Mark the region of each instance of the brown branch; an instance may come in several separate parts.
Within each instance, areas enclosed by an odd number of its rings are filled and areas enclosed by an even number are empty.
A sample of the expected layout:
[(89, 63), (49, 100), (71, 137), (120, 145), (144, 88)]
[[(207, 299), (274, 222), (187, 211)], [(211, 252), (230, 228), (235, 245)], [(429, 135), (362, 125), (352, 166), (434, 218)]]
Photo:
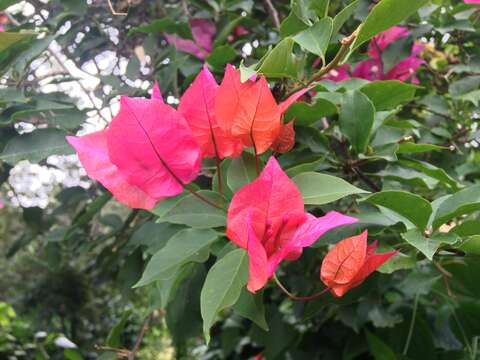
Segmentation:
[(297, 296), (293, 294), (285, 288), (285, 287), (280, 281), (276, 275), (277, 274), (273, 274), (273, 279), (274, 281), (277, 285), (291, 300), (298, 301), (308, 301), (316, 299), (322, 296), (330, 290), (330, 288), (328, 287), (320, 291), (309, 296)]
[(315, 72), (307, 83), (298, 86), (289, 91), (285, 98), (302, 89), (309, 86), (314, 82), (318, 80), (332, 70), (339, 66), (341, 62), (347, 55), (350, 49), (350, 45), (352, 44), (356, 37), (358, 33), (358, 27), (352, 34), (346, 37), (341, 40), (341, 46), (339, 50), (331, 62), (324, 66), (316, 72)]
[[(108, 5), (111, 13), (115, 16), (127, 16), (128, 14), (128, 12), (117, 12), (114, 8), (111, 2), (111, 0), (107, 0)], [(127, 2), (130, 6), (130, 2), (129, 0)]]
[(138, 336), (134, 346), (128, 356), (128, 360), (134, 360), (136, 354), (140, 348), (142, 342), (145, 334), (148, 329), (149, 329), (150, 323), (153, 317), (153, 314), (149, 314), (145, 319), (140, 332)]
[(357, 167), (352, 167), (353, 170), (361, 180), (363, 180), (370, 188), (376, 192), (382, 191), (381, 190), (381, 188), (366, 175)]
[(278, 12), (274, 6), (271, 0), (264, 0), (265, 5), (270, 16), (271, 17), (275, 27), (279, 30), (280, 28), (280, 22)]

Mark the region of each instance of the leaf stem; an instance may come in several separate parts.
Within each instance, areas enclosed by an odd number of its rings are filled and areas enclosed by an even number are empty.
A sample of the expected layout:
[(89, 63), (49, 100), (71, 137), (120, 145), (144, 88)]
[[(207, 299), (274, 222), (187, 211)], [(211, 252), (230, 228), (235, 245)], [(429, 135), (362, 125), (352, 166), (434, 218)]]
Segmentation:
[(189, 191), (192, 195), (196, 197), (200, 200), (211, 206), (221, 210), (225, 211), (225, 208), (211, 201), (205, 197), (189, 187), (190, 186), (184, 185), (185, 189)]
[(335, 56), (331, 61), (316, 72), (312, 76), (307, 83), (295, 87), (284, 96), (287, 98), (291, 95), (300, 90), (311, 85), (315, 81), (319, 79), (326, 74), (340, 65), (340, 63), (345, 57), (348, 53), (350, 49), (350, 46), (358, 35), (359, 28), (357, 28), (352, 34), (346, 37), (341, 40), (341, 46), (339, 50)]
[(414, 304), (412, 315), (412, 317), (407, 338), (402, 354), (405, 355), (407, 354), (410, 344), (413, 333), (418, 305), (419, 300), (420, 292), (417, 292), (415, 299)]
[(222, 186), (222, 182), (221, 165), (221, 161), (218, 156), (216, 158), (215, 156), (216, 162), (217, 175), (218, 185), (218, 189), (219, 193), (223, 196)]
[(297, 301), (308, 301), (313, 300), (320, 297), (326, 293), (331, 289), (328, 287), (316, 293), (309, 296), (297, 296), (288, 291), (278, 278), (274, 272), (273, 277), (273, 278), (278, 287), (292, 300)]

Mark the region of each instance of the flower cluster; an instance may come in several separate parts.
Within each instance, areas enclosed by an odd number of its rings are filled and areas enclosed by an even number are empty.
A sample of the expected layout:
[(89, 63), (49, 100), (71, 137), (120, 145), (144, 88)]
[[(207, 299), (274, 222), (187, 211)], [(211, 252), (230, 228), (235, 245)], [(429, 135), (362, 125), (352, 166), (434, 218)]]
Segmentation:
[[(252, 78), (242, 83), (239, 72), (228, 64), (220, 86), (205, 65), (181, 98), (177, 110), (163, 102), (158, 85), (154, 86), (152, 99), (121, 97), (120, 110), (107, 129), (84, 136), (67, 138), (76, 151), (89, 176), (103, 184), (119, 201), (133, 208), (152, 209), (159, 200), (180, 194), (200, 174), (202, 157), (221, 159), (240, 156), (245, 148), (251, 148), (256, 156), (270, 150), (283, 153), (294, 146), (294, 123), (282, 124), (282, 116), (289, 106), (300, 98), (309, 88), (296, 92), (283, 102), (277, 103), (265, 78)], [(296, 260), (301, 256), (303, 248), (310, 246), (322, 235), (333, 228), (354, 223), (357, 219), (332, 211), (319, 218), (305, 212), (303, 199), (297, 186), (283, 171), (274, 156), (271, 156), (258, 178), (241, 188), (233, 197), (228, 210), (226, 235), (233, 243), (247, 250), (249, 261), (248, 291), (255, 292), (263, 288), (282, 260)], [(358, 284), (372, 271), (391, 255), (375, 256), (369, 246), (362, 254), (354, 252), (356, 262), (361, 268), (349, 283), (344, 283), (346, 276), (338, 277), (332, 269), (336, 266), (332, 255), (326, 257), (322, 270), (322, 279), (334, 295), (341, 296), (348, 289)], [(356, 247), (360, 251), (365, 247), (362, 243)], [(341, 262), (338, 272), (345, 271)], [(348, 258), (351, 254), (341, 253)]]
[(350, 74), (350, 64), (345, 64), (332, 70), (323, 77), (323, 79), (337, 82), (349, 79), (351, 77), (361, 78), (372, 81), (379, 80), (396, 80), (405, 81), (409, 80), (413, 83), (419, 83), (415, 75), (419, 67), (426, 62), (419, 57), (425, 46), (419, 42), (414, 42), (409, 56), (400, 60), (389, 69), (386, 68), (382, 56), (388, 47), (400, 39), (408, 37), (412, 34), (407, 28), (400, 26), (395, 26), (373, 37), (369, 44), (368, 51), (368, 59), (358, 63)]

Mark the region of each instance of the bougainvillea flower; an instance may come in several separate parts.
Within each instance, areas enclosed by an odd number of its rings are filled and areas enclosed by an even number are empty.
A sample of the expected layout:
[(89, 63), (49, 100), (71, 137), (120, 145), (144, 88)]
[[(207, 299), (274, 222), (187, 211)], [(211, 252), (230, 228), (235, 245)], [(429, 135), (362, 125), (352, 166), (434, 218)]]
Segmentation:
[(90, 178), (96, 180), (109, 190), (118, 201), (132, 208), (140, 208), (149, 209), (153, 208), (158, 200), (151, 197), (134, 185), (129, 184), (123, 176), (119, 173), (118, 169), (110, 160), (108, 153), (106, 134), (108, 130), (103, 130), (85, 136), (79, 137), (71, 136), (67, 137), (68, 142), (74, 147), (78, 154), (79, 159)]
[(465, 3), (474, 4), (480, 4), (480, 0), (464, 0)]
[(119, 114), (112, 120), (109, 129), (81, 137), (67, 137), (68, 142), (77, 150), (81, 162), (90, 177), (99, 181), (121, 202), (131, 207), (150, 209), (162, 198), (179, 194), (184, 190), (184, 186), (196, 178), (200, 169), (200, 149), (183, 116), (159, 99), (159, 90), (157, 86), (151, 99), (121, 97)]
[(191, 19), (190, 24), (193, 40), (182, 38), (176, 35), (172, 35), (166, 34), (164, 35), (168, 43), (174, 46), (177, 50), (191, 54), (202, 60), (208, 57), (213, 47), (213, 40), (216, 33), (216, 29), (215, 24), (205, 19)]
[(418, 79), (414, 76), (419, 67), (425, 63), (419, 56), (425, 46), (423, 44), (416, 42), (413, 44), (411, 54), (406, 58), (401, 60), (386, 73), (382, 59), (382, 54), (389, 45), (401, 38), (409, 36), (411, 34), (406, 27), (395, 26), (374, 37), (370, 42), (368, 52), (370, 58), (357, 64), (352, 74), (355, 77), (366, 79), (371, 81), (380, 80), (397, 80), (404, 81), (411, 79), (413, 83), (418, 83)]
[(349, 70), (350, 65), (348, 64), (344, 64), (332, 70), (331, 70), (325, 75), (322, 78), (322, 80), (328, 80), (336, 82), (338, 82), (350, 79)]
[(200, 146), (203, 157), (216, 157), (220, 159), (228, 157), (238, 157), (242, 152), (243, 146), (239, 139), (227, 136), (219, 126), (216, 119), (215, 112), (215, 100), (219, 86), (213, 76), (205, 65), (194, 81), (182, 96), (178, 110), (185, 118), (192, 131), (195, 138)]
[(372, 273), (379, 267), (398, 252), (397, 251), (379, 254), (375, 254), (377, 244), (376, 240), (372, 245), (367, 245), (368, 232), (364, 231), (362, 234), (341, 240), (329, 251), (322, 262), (320, 274), (321, 281), (329, 288), (332, 294), (338, 297), (342, 296), (351, 289), (358, 286)]
[(268, 150), (278, 136), (281, 126), (281, 117), (288, 107), (300, 98), (309, 88), (304, 89), (292, 95), (282, 103), (277, 104), (265, 78), (261, 76), (258, 80), (250, 79), (242, 84), (239, 73), (232, 65), (227, 65), (223, 80), (218, 90), (215, 105), (215, 112), (218, 123), (227, 136), (239, 138), (244, 146), (253, 147), (256, 153), (260, 154)]
[(302, 249), (311, 245), (324, 233), (336, 227), (357, 222), (355, 218), (349, 217), (333, 211), (319, 218), (305, 212), (302, 196), (294, 182), (283, 172), (275, 158), (271, 157), (263, 171), (257, 179), (241, 188), (234, 196), (228, 210), (227, 223), (227, 237), (238, 246), (247, 250), (249, 257), (249, 278), (247, 287), (249, 291), (254, 292), (262, 288), (272, 276), (282, 260), (296, 260), (302, 253)]
[(279, 134), (277, 138), (272, 145), (272, 151), (283, 154), (289, 151), (294, 147), (295, 143), (295, 137), (294, 122), (290, 120), (290, 122), (286, 124), (282, 124), (280, 130)]

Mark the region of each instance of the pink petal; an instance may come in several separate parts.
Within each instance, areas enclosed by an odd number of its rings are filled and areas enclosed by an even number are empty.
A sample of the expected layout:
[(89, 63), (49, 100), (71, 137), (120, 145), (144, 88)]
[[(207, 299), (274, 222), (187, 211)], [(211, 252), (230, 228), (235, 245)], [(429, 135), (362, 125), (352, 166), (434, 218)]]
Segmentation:
[[(252, 220), (252, 225), (256, 235), (261, 241), (264, 237), (267, 224), (270, 224), (271, 232), (274, 236), (280, 228), (286, 214), (294, 218), (298, 216), (304, 216), (304, 203), (300, 192), (295, 184), (283, 171), (274, 157), (270, 157), (269, 161), (262, 172), (259, 177), (239, 190), (234, 196), (228, 210), (227, 225), (227, 237), (232, 241), (242, 248), (246, 248), (248, 239), (246, 220), (247, 214), (251, 214)], [(290, 227), (297, 227), (296, 222), (292, 221), (287, 226), (283, 228), (283, 232), (287, 233), (291, 230)]]
[(210, 54), (213, 46), (213, 39), (216, 32), (216, 28), (214, 24), (207, 20), (201, 19), (193, 19), (190, 23), (193, 39), (194, 40), (184, 39), (176, 35), (172, 35), (166, 34), (164, 35), (168, 43), (174, 46), (177, 50), (191, 54), (203, 60)]
[(293, 246), (302, 248), (311, 246), (314, 243), (325, 233), (335, 228), (346, 225), (355, 223), (359, 220), (353, 217), (347, 216), (335, 211), (332, 211), (321, 217), (316, 217), (310, 214), (308, 214), (307, 220), (297, 231), (292, 241)]
[(414, 76), (418, 69), (421, 65), (425, 64), (425, 61), (415, 56), (411, 56), (401, 61), (392, 68), (388, 73), (385, 78), (388, 79), (394, 79), (402, 81), (405, 81)]
[(264, 287), (270, 277), (267, 273), (267, 256), (264, 247), (256, 235), (252, 225), (251, 216), (247, 216), (246, 223), (248, 235), (247, 250), (249, 258), (249, 276), (247, 288), (250, 292), (254, 293), (258, 290)]
[(480, 0), (464, 0), (465, 3), (476, 4), (480, 4)]
[(368, 53), (371, 58), (380, 58), (382, 52), (386, 49), (388, 45), (403, 37), (409, 36), (411, 34), (409, 30), (405, 27), (399, 26), (393, 26), (393, 27), (375, 36), (370, 42), (369, 47)]
[(203, 69), (198, 75), (182, 97), (179, 105), (178, 110), (185, 118), (192, 131), (195, 138), (200, 146), (203, 157), (217, 157), (221, 159), (228, 157), (237, 157), (241, 154), (243, 147), (241, 142), (237, 139), (226, 135), (218, 125), (215, 114), (215, 99), (217, 94), (218, 86), (213, 76), (205, 65)]
[(380, 80), (384, 80), (383, 67), (383, 62), (379, 59), (370, 59), (359, 62), (352, 73), (352, 77), (362, 78), (371, 81)]
[(284, 101), (282, 102), (278, 105), (280, 114), (282, 114), (294, 103), (300, 98), (307, 92), (312, 89), (309, 87), (307, 87), (295, 93), (290, 96)]
[(328, 80), (336, 82), (347, 80), (350, 78), (349, 72), (350, 65), (348, 64), (344, 64), (332, 70), (322, 77), (322, 80)]
[(200, 149), (183, 117), (171, 107), (156, 100), (122, 97), (120, 101), (120, 113), (112, 120), (107, 136), (107, 141), (110, 159), (116, 166), (129, 183), (135, 185), (152, 197), (157, 198), (177, 195), (183, 191), (184, 186), (196, 178), (200, 169)]
[(89, 177), (98, 181), (109, 190), (118, 201), (132, 208), (152, 209), (156, 203), (161, 198), (153, 198), (148, 195), (137, 187), (128, 183), (125, 179), (119, 172), (117, 167), (109, 160), (106, 135), (108, 130), (104, 130), (80, 137), (68, 136), (67, 141), (74, 147), (78, 154), (79, 159), (86, 171)]

